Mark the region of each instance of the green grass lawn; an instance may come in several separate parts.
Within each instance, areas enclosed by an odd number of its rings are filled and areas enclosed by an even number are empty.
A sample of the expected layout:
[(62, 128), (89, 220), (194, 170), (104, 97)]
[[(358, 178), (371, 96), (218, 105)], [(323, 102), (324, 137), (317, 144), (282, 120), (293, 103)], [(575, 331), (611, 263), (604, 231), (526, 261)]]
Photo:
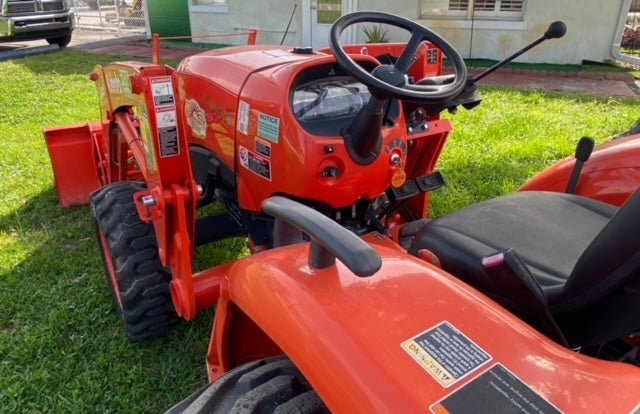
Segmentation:
[[(51, 412), (148, 413), (163, 411), (206, 382), (204, 363), (213, 311), (203, 312), (195, 321), (182, 324), (163, 339), (131, 345), (122, 333), (111, 301), (86, 205), (63, 210), (58, 206), (49, 159), (41, 131), (42, 127), (79, 123), (98, 118), (97, 94), (87, 75), (96, 63), (106, 64), (115, 58), (73, 51), (62, 52), (0, 63), (0, 243), (0, 412)], [(455, 130), (445, 148), (440, 167), (449, 185), (433, 195), (433, 214), (438, 215), (477, 201), (513, 191), (542, 168), (573, 152), (577, 139), (586, 134), (601, 142), (627, 129), (640, 118), (639, 102), (482, 88), (484, 104), (470, 112), (463, 110), (451, 117)], [(244, 252), (242, 239), (221, 247), (205, 249), (199, 260), (213, 263), (229, 259), (228, 250)]]
[[(554, 72), (583, 72), (614, 73), (628, 73), (636, 78), (640, 78), (640, 71), (630, 67), (626, 67), (613, 63), (608, 62), (604, 63), (584, 60), (581, 65), (575, 64), (559, 64), (537, 63), (533, 63), (511, 62), (502, 67), (509, 69), (532, 70), (536, 70)], [(488, 68), (499, 62), (495, 60), (485, 59), (465, 59), (466, 66), (477, 68)], [(450, 66), (446, 58), (445, 60), (445, 66)]]

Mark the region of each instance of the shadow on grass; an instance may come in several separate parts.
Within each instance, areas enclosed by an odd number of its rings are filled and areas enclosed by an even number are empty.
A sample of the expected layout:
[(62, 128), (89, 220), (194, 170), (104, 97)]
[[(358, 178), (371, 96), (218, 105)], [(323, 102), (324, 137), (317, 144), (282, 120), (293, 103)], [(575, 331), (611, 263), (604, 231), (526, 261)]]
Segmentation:
[(55, 189), (53, 186), (28, 199), (19, 209), (18, 209), (4, 215), (0, 216), (0, 230), (8, 230), (19, 221), (21, 217), (26, 217), (36, 220), (28, 222), (27, 230), (36, 230), (39, 221), (44, 220), (41, 213), (51, 213), (51, 205), (57, 205), (57, 194)]
[(0, 277), (0, 352), (3, 362), (0, 366), (0, 404), (7, 412), (29, 411), (36, 412), (129, 412), (132, 408), (139, 413), (163, 411), (206, 383), (205, 359), (212, 319), (212, 310), (202, 311), (194, 321), (180, 324), (165, 337), (137, 344), (130, 344), (123, 334), (107, 284), (87, 206), (75, 206), (64, 210), (59, 207), (55, 188), (49, 187), (26, 201), (21, 207), (0, 217), (0, 231), (3, 235), (1, 256), (5, 262)]

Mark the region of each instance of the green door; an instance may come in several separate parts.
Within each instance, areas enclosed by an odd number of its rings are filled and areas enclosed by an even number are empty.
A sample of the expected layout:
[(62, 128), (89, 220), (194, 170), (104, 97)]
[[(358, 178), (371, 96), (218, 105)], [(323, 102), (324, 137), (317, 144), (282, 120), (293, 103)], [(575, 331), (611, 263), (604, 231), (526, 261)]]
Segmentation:
[(157, 33), (161, 36), (188, 36), (191, 34), (188, 8), (188, 0), (146, 0), (149, 17), (150, 30), (152, 34)]

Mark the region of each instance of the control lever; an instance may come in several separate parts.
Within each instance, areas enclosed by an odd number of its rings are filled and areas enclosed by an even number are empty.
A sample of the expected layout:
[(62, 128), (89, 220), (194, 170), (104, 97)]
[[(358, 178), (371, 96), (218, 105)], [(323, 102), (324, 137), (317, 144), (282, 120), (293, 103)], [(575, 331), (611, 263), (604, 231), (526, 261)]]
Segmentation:
[[(510, 56), (502, 60), (475, 77), (468, 76), (464, 89), (458, 96), (453, 99), (443, 103), (424, 105), (430, 114), (439, 113), (445, 109), (454, 112), (459, 105), (469, 110), (480, 104), (481, 99), (476, 93), (476, 83), (493, 72), (544, 41), (550, 39), (561, 38), (566, 32), (566, 24), (560, 21), (557, 21), (550, 24), (547, 30), (541, 37)], [(443, 85), (451, 83), (455, 79), (455, 75), (443, 75), (425, 78), (416, 83), (420, 85)]]
[(595, 143), (593, 139), (589, 137), (582, 137), (578, 143), (575, 154), (575, 163), (569, 179), (567, 187), (565, 192), (569, 194), (573, 194), (579, 178), (582, 168), (584, 164), (589, 158), (594, 148)]
[(561, 21), (556, 21), (551, 23), (545, 33), (541, 37), (510, 56), (504, 59), (472, 79), (474, 83), (478, 81), (492, 73), (496, 70), (503, 66), (534, 47), (546, 40), (560, 38), (564, 36), (566, 32), (566, 24)]

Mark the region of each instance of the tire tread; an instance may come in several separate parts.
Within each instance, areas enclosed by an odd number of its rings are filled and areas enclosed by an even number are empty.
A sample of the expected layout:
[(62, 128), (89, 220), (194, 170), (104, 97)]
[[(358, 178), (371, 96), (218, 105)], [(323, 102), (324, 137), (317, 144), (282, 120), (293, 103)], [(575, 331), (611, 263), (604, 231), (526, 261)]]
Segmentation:
[(202, 414), (206, 413), (221, 414), (233, 413), (238, 414), (272, 413), (285, 414), (293, 413), (302, 414), (319, 414), (330, 413), (317, 394), (295, 366), (289, 359), (283, 356), (264, 359), (245, 364), (231, 370), (214, 382), (204, 387), (171, 408), (164, 414)]
[[(159, 337), (169, 331), (178, 320), (172, 301), (169, 286), (171, 275), (162, 265), (158, 256), (158, 249), (153, 224), (141, 221), (133, 197), (134, 193), (145, 189), (144, 183), (135, 182), (118, 182), (103, 187), (92, 194), (90, 198), (91, 212), (95, 223), (104, 264), (106, 254), (110, 255), (113, 265), (118, 286), (114, 286), (105, 263), (105, 271), (126, 336), (132, 342)], [(100, 229), (104, 235), (107, 246), (102, 246), (99, 235)], [(119, 290), (121, 302), (117, 300), (115, 289)]]

